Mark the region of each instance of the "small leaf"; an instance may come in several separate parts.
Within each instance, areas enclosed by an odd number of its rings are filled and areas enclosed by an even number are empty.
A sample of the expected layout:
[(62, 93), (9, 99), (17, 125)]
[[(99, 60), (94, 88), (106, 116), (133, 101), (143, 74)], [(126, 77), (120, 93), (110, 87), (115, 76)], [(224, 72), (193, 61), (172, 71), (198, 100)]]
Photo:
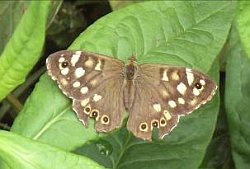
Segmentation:
[(0, 157), (10, 168), (21, 169), (38, 169), (36, 168), (43, 169), (83, 169), (81, 168), (88, 169), (103, 169), (105, 168), (90, 159), (83, 156), (78, 156), (74, 154), (67, 152), (61, 150), (48, 145), (36, 142), (13, 133), (4, 131), (0, 131)]
[(235, 31), (235, 27), (232, 31), (232, 35), (230, 39), (230, 43), (231, 49), (228, 56), (227, 55), (226, 76), (225, 103), (225, 107), (227, 112), (228, 123), (229, 127), (231, 144), (233, 159), (234, 159), (235, 167), (241, 169), (245, 168), (249, 168), (250, 164), (249, 153), (250, 155), (250, 134), (249, 129), (250, 125), (249, 121), (250, 121), (249, 107), (250, 99), (250, 59), (246, 55), (245, 51), (239, 42), (240, 40), (236, 30)]
[(24, 81), (26, 76), (33, 67), (39, 58), (41, 53), (45, 38), (45, 34), (47, 18), (48, 13), (49, 9), (50, 1), (32, 1), (29, 6), (29, 7), (18, 25), (14, 33), (3, 52), (0, 58), (0, 101), (10, 92), (16, 87)]
[(29, 3), (31, 2), (27, 1), (0, 1), (0, 25), (2, 25), (0, 28), (0, 40), (1, 38), (0, 45), (0, 52), (1, 54), (6, 44), (9, 40), (10, 39), (13, 32), (27, 8)]
[(250, 28), (249, 30), (250, 24), (250, 3), (246, 1), (239, 1), (238, 3), (238, 7), (236, 21), (236, 25), (238, 32), (239, 30), (240, 41), (242, 44), (242, 48), (246, 53), (247, 54), (246, 56), (250, 58)]

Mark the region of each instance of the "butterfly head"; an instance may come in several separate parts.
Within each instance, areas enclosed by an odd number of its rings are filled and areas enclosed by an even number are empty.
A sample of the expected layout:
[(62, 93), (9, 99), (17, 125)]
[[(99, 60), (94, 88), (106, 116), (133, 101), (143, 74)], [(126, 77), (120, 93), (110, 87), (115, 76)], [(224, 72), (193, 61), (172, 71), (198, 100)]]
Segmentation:
[(130, 63), (136, 63), (136, 57), (137, 56), (133, 55), (128, 59)]

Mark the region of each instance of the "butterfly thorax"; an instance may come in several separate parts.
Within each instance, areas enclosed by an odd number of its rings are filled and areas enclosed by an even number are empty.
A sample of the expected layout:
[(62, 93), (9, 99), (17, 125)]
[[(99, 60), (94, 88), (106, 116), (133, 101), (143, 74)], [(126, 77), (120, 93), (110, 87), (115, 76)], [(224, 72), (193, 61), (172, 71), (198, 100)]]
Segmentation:
[(137, 70), (138, 68), (135, 57), (133, 55), (129, 60), (129, 62), (126, 66), (126, 70), (125, 74), (126, 72), (126, 77), (128, 81), (132, 81), (136, 78), (137, 74)]
[(135, 79), (137, 71), (137, 66), (132, 64), (130, 64), (126, 66), (126, 77), (128, 81), (133, 81)]

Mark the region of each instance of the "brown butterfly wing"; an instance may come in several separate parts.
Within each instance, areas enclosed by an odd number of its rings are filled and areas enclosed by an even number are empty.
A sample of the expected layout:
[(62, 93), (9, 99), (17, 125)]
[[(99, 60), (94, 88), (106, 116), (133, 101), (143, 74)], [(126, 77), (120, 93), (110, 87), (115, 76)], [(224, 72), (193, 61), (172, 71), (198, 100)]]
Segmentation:
[(115, 77), (104, 83), (101, 85), (105, 86), (100, 90), (96, 91), (96, 94), (82, 100), (73, 100), (73, 108), (77, 115), (80, 120), (86, 127), (88, 122), (88, 117), (94, 118), (96, 120), (95, 127), (98, 132), (108, 132), (116, 128), (120, 127), (122, 122), (123, 116), (122, 116), (125, 111), (125, 109), (123, 103), (123, 97), (122, 86), (123, 81), (117, 77), (116, 79)]
[(124, 64), (122, 61), (101, 55), (80, 51), (71, 51), (65, 50), (54, 53), (47, 58), (47, 66), (48, 72), (52, 79), (56, 80), (59, 86), (65, 95), (73, 99), (73, 108), (77, 114), (81, 122), (86, 126), (88, 122), (88, 117), (92, 117), (96, 119), (96, 131), (109, 131), (120, 126), (122, 121), (122, 115), (125, 110), (123, 103), (123, 93), (122, 91), (124, 78), (122, 72), (123, 72)]
[(200, 105), (204, 104), (211, 99), (214, 94), (217, 87), (215, 83), (210, 78), (199, 71), (193, 70), (187, 68), (156, 64), (143, 64), (138, 66), (138, 76), (135, 80), (135, 91), (134, 104), (129, 110), (128, 129), (136, 136), (143, 139), (150, 140), (151, 138), (153, 127), (159, 128), (159, 137), (162, 138), (172, 130), (177, 124), (179, 120), (179, 116), (188, 114), (199, 107)]
[(47, 65), (48, 73), (52, 78), (54, 80), (56, 80), (59, 86), (65, 95), (73, 99), (80, 100), (87, 98), (95, 94), (95, 90), (101, 90), (106, 86), (102, 84), (108, 81), (111, 79), (118, 78), (122, 71), (124, 66), (123, 62), (117, 59), (93, 53), (81, 51), (72, 51), (64, 50), (51, 54), (46, 61)]

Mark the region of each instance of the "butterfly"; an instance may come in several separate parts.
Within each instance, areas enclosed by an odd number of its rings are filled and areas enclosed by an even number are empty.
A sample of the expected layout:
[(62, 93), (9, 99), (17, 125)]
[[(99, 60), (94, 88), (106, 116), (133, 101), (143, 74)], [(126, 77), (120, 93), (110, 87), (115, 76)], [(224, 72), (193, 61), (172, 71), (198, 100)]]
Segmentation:
[(87, 127), (89, 118), (95, 119), (95, 128), (97, 132), (109, 132), (116, 128), (121, 127), (124, 115), (127, 110), (128, 114), (127, 129), (137, 137), (146, 140), (151, 140), (152, 132), (154, 128), (158, 128), (159, 138), (161, 139), (170, 132), (178, 124), (180, 116), (188, 115), (193, 111), (209, 101), (216, 92), (217, 86), (215, 82), (206, 75), (198, 71), (189, 68), (164, 64), (137, 64), (135, 56), (128, 59), (128, 64), (118, 59), (99, 54), (83, 51), (77, 51), (63, 50), (52, 54), (47, 58), (46, 62), (48, 73), (53, 79), (57, 81), (59, 87), (65, 95), (73, 100), (72, 108), (76, 113), (80, 121)]

